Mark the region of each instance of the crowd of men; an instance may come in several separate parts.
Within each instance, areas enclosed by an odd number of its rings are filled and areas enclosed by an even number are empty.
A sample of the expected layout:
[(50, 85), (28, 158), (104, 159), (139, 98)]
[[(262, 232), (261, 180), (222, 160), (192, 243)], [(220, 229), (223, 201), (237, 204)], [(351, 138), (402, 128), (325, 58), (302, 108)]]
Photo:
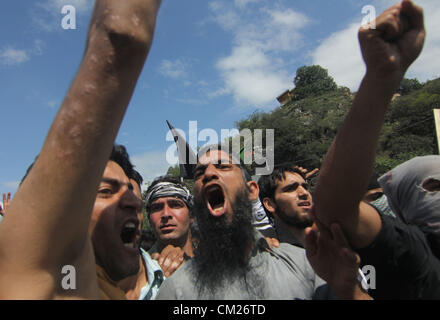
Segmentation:
[[(277, 166), (271, 174), (254, 181), (240, 159), (222, 145), (208, 146), (199, 151), (194, 172), (194, 189), (190, 191), (180, 180), (166, 176), (157, 178), (149, 187), (143, 201), (141, 192), (142, 178), (134, 168), (124, 147), (113, 143), (152, 43), (160, 0), (97, 0), (91, 22), (82, 63), (54, 121), (41, 150), (13, 198), (4, 197), (0, 230), (0, 299), (379, 299), (440, 299), (440, 258), (439, 253), (440, 221), (437, 207), (440, 202), (440, 160), (438, 156), (422, 157), (378, 179), (386, 195), (389, 213), (382, 209), (379, 199), (366, 197), (373, 166), (376, 145), (387, 107), (408, 68), (421, 52), (425, 35), (422, 9), (409, 0), (405, 0), (389, 8), (376, 19), (374, 28), (359, 29), (359, 41), (367, 70), (352, 106), (324, 160), (313, 195), (308, 191), (306, 170), (291, 165)], [(157, 240), (150, 249), (140, 247), (144, 208)], [(360, 263), (376, 268), (376, 288), (369, 290), (360, 281)], [(77, 269), (75, 290), (62, 287), (63, 269), (68, 264)], [(262, 204), (271, 227), (256, 229), (254, 215), (258, 204)], [(47, 192), (36, 192), (43, 186)]]

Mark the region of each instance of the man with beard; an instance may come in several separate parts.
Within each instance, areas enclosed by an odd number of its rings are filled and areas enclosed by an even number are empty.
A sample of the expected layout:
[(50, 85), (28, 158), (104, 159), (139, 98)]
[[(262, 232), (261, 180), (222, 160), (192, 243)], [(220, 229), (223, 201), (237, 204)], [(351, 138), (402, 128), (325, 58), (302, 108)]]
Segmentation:
[(259, 179), (258, 183), (260, 191), (259, 195), (260, 199), (263, 204), (267, 214), (271, 219), (275, 229), (276, 237), (280, 242), (286, 242), (297, 246), (304, 247), (305, 235), (305, 229), (312, 226), (313, 220), (311, 214), (312, 204), (312, 196), (308, 190), (308, 186), (305, 175), (298, 167), (283, 165), (274, 168), (273, 172), (269, 175), (263, 176)]
[[(308, 262), (303, 249), (287, 244), (281, 244), (279, 248), (269, 248), (265, 239), (252, 226), (252, 208), (251, 201), (257, 199), (259, 190), (256, 181), (246, 181), (245, 169), (240, 162), (219, 146), (211, 147), (199, 153), (199, 158), (195, 170), (194, 201), (194, 216), (199, 229), (198, 238), (199, 242), (193, 258), (166, 280), (160, 289), (157, 299), (297, 299), (330, 298), (329, 294), (323, 280), (317, 276)], [(356, 280), (356, 271), (344, 274), (344, 265), (337, 259), (332, 263), (339, 264), (342, 276), (338, 279), (351, 279), (352, 287), (347, 291), (336, 282), (334, 290), (340, 298), (350, 298), (365, 296)]]

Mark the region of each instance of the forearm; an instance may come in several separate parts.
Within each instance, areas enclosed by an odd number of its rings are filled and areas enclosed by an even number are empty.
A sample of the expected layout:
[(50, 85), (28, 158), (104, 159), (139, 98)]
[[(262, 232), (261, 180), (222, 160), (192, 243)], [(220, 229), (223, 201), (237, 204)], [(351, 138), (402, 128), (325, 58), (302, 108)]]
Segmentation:
[[(44, 260), (46, 264), (58, 262), (61, 256), (66, 260), (74, 260), (84, 247), (87, 238), (90, 215), (96, 195), (98, 185), (124, 114), (152, 41), (156, 12), (160, 1), (142, 1), (150, 5), (138, 6), (123, 6), (122, 12), (118, 12), (119, 1), (97, 1), (89, 32), (86, 48), (81, 66), (51, 127), (39, 156), (33, 168), (15, 196), (10, 208), (11, 217), (4, 224), (0, 233), (0, 243), (15, 245), (0, 247), (2, 257), (15, 258), (37, 264)], [(104, 6), (108, 6), (109, 10), (103, 10)], [(136, 13), (140, 21), (134, 18)]]
[[(365, 192), (371, 175), (375, 157), (377, 144), (386, 109), (399, 82), (394, 79), (386, 80), (367, 74), (364, 78), (350, 110), (345, 120), (327, 154), (323, 164), (314, 195), (315, 211), (319, 220), (328, 225), (332, 222), (340, 223), (345, 232), (355, 230), (358, 226), (359, 204)], [(350, 235), (348, 234), (351, 243)]]

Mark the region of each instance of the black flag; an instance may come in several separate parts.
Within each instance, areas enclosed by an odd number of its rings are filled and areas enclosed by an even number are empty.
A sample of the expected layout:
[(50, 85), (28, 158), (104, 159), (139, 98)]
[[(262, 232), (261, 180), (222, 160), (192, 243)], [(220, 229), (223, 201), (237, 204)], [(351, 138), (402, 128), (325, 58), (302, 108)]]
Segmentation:
[(173, 134), (174, 140), (177, 146), (178, 158), (179, 158), (180, 176), (186, 179), (190, 179), (194, 178), (194, 170), (197, 162), (197, 158), (193, 151), (185, 140), (185, 138), (181, 136), (175, 128), (166, 120), (168, 126)]

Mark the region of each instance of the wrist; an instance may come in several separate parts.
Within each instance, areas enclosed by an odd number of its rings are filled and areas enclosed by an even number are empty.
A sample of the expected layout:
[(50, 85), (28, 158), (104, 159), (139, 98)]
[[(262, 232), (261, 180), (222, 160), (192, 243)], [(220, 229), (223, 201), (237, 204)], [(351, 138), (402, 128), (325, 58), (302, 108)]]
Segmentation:
[(386, 72), (381, 72), (373, 69), (373, 70), (367, 68), (366, 73), (362, 81), (365, 82), (370, 86), (374, 86), (377, 93), (381, 93), (387, 95), (393, 95), (397, 91), (404, 76), (405, 72), (400, 71)]

